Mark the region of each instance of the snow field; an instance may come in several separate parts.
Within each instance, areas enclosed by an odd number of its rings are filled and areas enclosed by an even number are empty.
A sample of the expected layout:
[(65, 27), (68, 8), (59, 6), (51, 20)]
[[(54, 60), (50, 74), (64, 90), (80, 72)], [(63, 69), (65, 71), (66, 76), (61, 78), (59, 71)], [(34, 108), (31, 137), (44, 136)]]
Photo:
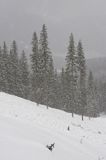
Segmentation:
[[(49, 108), (48, 110), (46, 106), (38, 105), (38, 106), (34, 103), (27, 100), (3, 93), (1, 91), (0, 96), (0, 160), (58, 160), (68, 160), (72, 159), (73, 160), (102, 160), (102, 159), (106, 160), (106, 118), (102, 117), (90, 120), (86, 117), (82, 123), (81, 117), (76, 115), (73, 119), (70, 114), (54, 109)], [(52, 153), (45, 146), (48, 145), (55, 142), (55, 147)], [(66, 130), (69, 125), (70, 127), (70, 131)]]

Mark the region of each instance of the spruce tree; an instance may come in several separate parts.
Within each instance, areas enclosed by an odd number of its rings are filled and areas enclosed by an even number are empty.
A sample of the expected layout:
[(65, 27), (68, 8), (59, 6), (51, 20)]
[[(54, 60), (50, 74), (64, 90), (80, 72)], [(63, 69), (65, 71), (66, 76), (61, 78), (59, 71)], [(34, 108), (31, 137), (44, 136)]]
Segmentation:
[(65, 93), (68, 95), (66, 95), (67, 99), (67, 103), (68, 111), (70, 111), (72, 113), (72, 117), (75, 111), (76, 104), (76, 100), (77, 84), (77, 58), (75, 49), (74, 38), (72, 32), (69, 39), (69, 41), (68, 52), (66, 58), (66, 85), (67, 83), (66, 90), (69, 92)]
[(89, 74), (88, 78), (87, 91), (87, 115), (90, 117), (97, 117), (98, 115), (98, 106), (97, 101), (98, 103), (97, 96), (97, 92), (96, 85), (95, 85), (92, 71), (90, 71)]
[(22, 95), (22, 90), (21, 75), (20, 71), (19, 62), (18, 51), (16, 41), (13, 41), (10, 51), (9, 62), (9, 91), (10, 93), (21, 97)]
[(99, 85), (99, 93), (100, 101), (99, 108), (99, 112), (101, 112), (106, 113), (106, 82), (99, 82), (98, 87)]
[(55, 68), (54, 75), (54, 103), (53, 107), (59, 109), (65, 110), (64, 101), (64, 97), (63, 99), (64, 95), (63, 97), (63, 91), (62, 93), (63, 89), (62, 82), (62, 76), (61, 78), (62, 75), (61, 74), (63, 73), (59, 73)]
[(40, 103), (39, 100), (39, 87), (40, 89), (39, 84), (40, 76), (39, 78), (40, 72), (40, 68), (39, 70), (40, 66), (39, 67), (40, 63), (40, 59), (38, 47), (38, 38), (36, 32), (34, 32), (33, 35), (32, 40), (32, 44), (31, 42), (32, 46), (32, 54), (30, 55), (31, 59), (31, 66), (32, 70), (31, 77), (31, 93), (30, 97), (31, 95), (31, 100), (35, 101), (39, 104)]
[(48, 104), (47, 105), (51, 107), (54, 107), (55, 99), (55, 82), (54, 71), (54, 67), (53, 60), (52, 56), (50, 56), (49, 65), (49, 70), (48, 75), (47, 79), (48, 77), (47, 82), (48, 88), (47, 97), (48, 101), (47, 102)]
[(50, 50), (48, 46), (48, 38), (47, 29), (45, 25), (43, 25), (42, 28), (40, 35), (39, 46), (39, 53), (40, 57), (39, 61), (40, 65), (39, 64), (40, 70), (40, 100), (42, 104), (48, 105), (49, 91), (49, 87), (48, 82), (49, 84), (48, 80), (49, 82), (50, 67), (51, 63), (53, 60), (52, 61), (52, 56)]
[(66, 107), (66, 89), (65, 91), (66, 87), (65, 88), (66, 85), (65, 72), (64, 68), (62, 68), (61, 75), (60, 76), (61, 80), (60, 84), (61, 86), (60, 90), (61, 88), (61, 98), (63, 109), (64, 110), (68, 109)]
[(78, 62), (79, 77), (79, 94), (78, 101), (79, 99), (78, 103), (79, 102), (78, 106), (79, 108), (79, 112), (82, 116), (82, 119), (83, 121), (83, 117), (86, 111), (86, 106), (87, 102), (86, 95), (86, 62), (83, 49), (81, 41), (79, 41), (77, 48), (78, 59), (77, 63)]
[(31, 42), (32, 46), (32, 54), (30, 55), (31, 59), (31, 65), (33, 74), (36, 74), (38, 69), (38, 61), (39, 57), (38, 48), (38, 38), (36, 32), (34, 32), (33, 35), (32, 40), (32, 44)]
[(20, 64), (19, 62), (20, 66), (19, 64), (20, 68), (20, 75), (21, 73), (20, 77), (21, 75), (22, 90), (22, 97), (26, 99), (28, 99), (29, 95), (29, 72), (27, 59), (25, 54), (24, 50), (23, 50), (20, 60)]
[(3, 46), (3, 47), (1, 51), (0, 52), (1, 52), (0, 55), (0, 71), (1, 69), (0, 73), (1, 75), (0, 82), (0, 87), (3, 92), (8, 92), (8, 51), (6, 43), (4, 41)]
[(2, 50), (0, 46), (0, 91), (4, 91), (4, 86), (3, 88), (4, 84), (4, 76), (3, 78), (4, 70), (3, 72), (4, 64), (3, 59)]

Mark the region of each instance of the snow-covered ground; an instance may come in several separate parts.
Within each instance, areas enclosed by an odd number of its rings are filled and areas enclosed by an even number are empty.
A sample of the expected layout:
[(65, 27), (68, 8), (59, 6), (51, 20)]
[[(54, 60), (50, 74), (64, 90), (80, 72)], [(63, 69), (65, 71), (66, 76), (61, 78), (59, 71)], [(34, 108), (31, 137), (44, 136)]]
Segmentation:
[[(0, 160), (106, 160), (106, 118), (105, 116), (98, 118), (89, 120), (87, 117), (82, 123), (81, 117), (76, 115), (73, 119), (70, 114), (54, 109), (49, 108), (48, 110), (46, 106), (40, 106), (42, 105), (37, 106), (36, 103), (31, 102), (20, 98), (3, 93), (0, 93)], [(45, 146), (50, 144), (55, 142), (55, 148), (51, 153)], [(70, 127), (70, 131), (66, 130), (69, 125)]]

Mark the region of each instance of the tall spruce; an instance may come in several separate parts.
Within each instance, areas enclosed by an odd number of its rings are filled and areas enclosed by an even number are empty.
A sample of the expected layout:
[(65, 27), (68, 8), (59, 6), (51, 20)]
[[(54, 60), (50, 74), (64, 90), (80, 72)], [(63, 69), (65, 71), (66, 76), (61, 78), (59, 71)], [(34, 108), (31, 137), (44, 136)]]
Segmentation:
[(53, 107), (59, 109), (63, 109), (63, 101), (62, 96), (61, 83), (60, 76), (56, 69), (55, 68), (54, 75), (54, 102)]
[(61, 87), (60, 89), (61, 91), (61, 99), (60, 99), (62, 102), (63, 110), (67, 110), (66, 105), (67, 104), (66, 99), (67, 101), (66, 94), (67, 96), (66, 85), (67, 85), (66, 82), (66, 77), (65, 70), (63, 67), (62, 69), (60, 77), (61, 81), (60, 83)]
[(37, 103), (41, 103), (39, 101), (39, 67), (40, 69), (39, 64), (40, 66), (39, 61), (40, 56), (39, 58), (38, 43), (38, 38), (36, 32), (33, 33), (32, 42), (32, 54), (30, 55), (31, 59), (31, 66), (32, 70), (31, 77), (31, 93), (30, 97), (31, 95), (31, 100), (36, 101)]
[(24, 49), (20, 58), (20, 64), (19, 62), (20, 66), (19, 64), (20, 68), (20, 75), (21, 73), (20, 77), (21, 76), (22, 90), (22, 97), (26, 99), (28, 99), (29, 95), (29, 71), (27, 59), (25, 54)]
[(47, 94), (49, 95), (47, 95), (48, 103), (47, 105), (51, 107), (54, 107), (55, 101), (55, 95), (56, 97), (55, 92), (55, 82), (54, 69), (53, 59), (51, 55), (50, 57), (49, 60), (50, 58), (49, 62), (49, 66), (48, 79), (48, 83), (47, 81), (48, 85), (48, 90)]
[(50, 60), (52, 59), (50, 50), (48, 46), (48, 38), (47, 29), (45, 25), (45, 23), (42, 27), (42, 29), (40, 35), (39, 46), (40, 62), (40, 66), (39, 64), (40, 68), (40, 100), (42, 104), (48, 105), (49, 97), (49, 87), (48, 82), (49, 84), (48, 80), (49, 82), (50, 66), (52, 61)]
[(9, 81), (9, 91), (10, 93), (21, 97), (22, 95), (22, 88), (21, 77), (19, 64), (19, 60), (17, 46), (16, 41), (13, 41), (10, 51), (9, 64), (9, 78), (10, 76)]
[(0, 87), (3, 92), (8, 92), (8, 51), (6, 43), (4, 41), (3, 46), (3, 47), (1, 51), (0, 50), (1, 54), (0, 52), (0, 57), (1, 61), (0, 59), (1, 63), (0, 65), (1, 69), (1, 80), (0, 84), (1, 82), (1, 87)]
[(100, 106), (99, 111), (100, 112), (106, 113), (106, 82), (99, 82), (98, 87), (99, 85), (99, 93), (100, 101), (99, 108)]
[(96, 85), (95, 85), (92, 71), (90, 71), (89, 74), (88, 78), (87, 91), (87, 115), (90, 117), (97, 117), (98, 115), (98, 106), (97, 101), (98, 103), (97, 96), (97, 92)]
[(4, 69), (3, 71), (4, 65), (3, 59), (2, 50), (0, 46), (0, 91), (4, 91), (4, 75), (3, 77), (4, 73)]
[(72, 32), (69, 39), (68, 53), (67, 51), (66, 62), (66, 82), (67, 86), (66, 90), (69, 92), (65, 93), (68, 95), (66, 95), (67, 99), (67, 103), (68, 111), (70, 111), (72, 113), (72, 117), (75, 111), (76, 104), (76, 100), (77, 84), (77, 57), (75, 49), (74, 38)]
[(86, 111), (87, 98), (86, 97), (86, 62), (83, 49), (82, 44), (82, 43), (80, 40), (77, 47), (78, 59), (78, 63), (79, 77), (79, 98), (78, 96), (79, 102), (78, 100), (79, 104), (78, 102), (79, 112), (82, 116), (82, 121), (83, 119), (83, 117)]

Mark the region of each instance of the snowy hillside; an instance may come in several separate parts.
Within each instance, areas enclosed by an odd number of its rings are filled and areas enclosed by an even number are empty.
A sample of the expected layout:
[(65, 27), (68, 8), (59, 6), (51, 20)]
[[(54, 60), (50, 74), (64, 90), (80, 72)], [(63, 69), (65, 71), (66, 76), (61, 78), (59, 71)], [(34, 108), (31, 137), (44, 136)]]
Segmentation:
[[(71, 114), (65, 113), (65, 112), (49, 108), (48, 110), (45, 106), (38, 106), (34, 103), (14, 96), (8, 95), (4, 93), (0, 93), (0, 160), (106, 160), (106, 117), (103, 117), (89, 120), (87, 117), (82, 123), (80, 116), (75, 115), (75, 117), (71, 119)], [(51, 143), (55, 143), (54, 149), (52, 152), (47, 149), (45, 145), (50, 145)], [(69, 125), (70, 127), (70, 131), (66, 130)]]

